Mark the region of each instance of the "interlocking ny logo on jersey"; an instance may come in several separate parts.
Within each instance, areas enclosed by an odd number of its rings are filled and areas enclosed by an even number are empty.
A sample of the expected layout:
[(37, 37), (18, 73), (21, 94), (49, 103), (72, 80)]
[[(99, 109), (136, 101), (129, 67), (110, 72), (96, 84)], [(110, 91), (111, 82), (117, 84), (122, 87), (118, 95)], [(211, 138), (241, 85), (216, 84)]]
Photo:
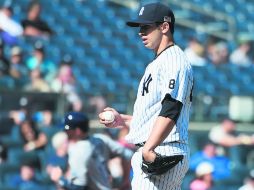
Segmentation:
[(152, 80), (151, 74), (150, 73), (147, 79), (145, 78), (143, 82), (142, 96), (146, 95), (145, 94), (145, 93), (149, 93), (149, 89), (148, 91), (149, 85)]

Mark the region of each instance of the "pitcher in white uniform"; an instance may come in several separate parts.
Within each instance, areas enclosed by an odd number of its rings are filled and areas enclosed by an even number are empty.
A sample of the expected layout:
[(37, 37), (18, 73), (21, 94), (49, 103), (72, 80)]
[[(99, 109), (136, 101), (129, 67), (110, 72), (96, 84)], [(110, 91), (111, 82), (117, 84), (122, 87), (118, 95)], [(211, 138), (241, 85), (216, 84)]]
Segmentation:
[[(147, 66), (144, 74), (140, 82), (134, 107), (133, 115), (120, 114), (114, 108), (106, 108), (105, 111), (113, 111), (116, 119), (111, 123), (105, 120), (102, 113), (99, 116), (100, 122), (108, 127), (129, 127), (129, 132), (126, 137), (127, 141), (136, 145), (138, 149), (132, 157), (132, 165), (133, 171), (132, 190), (180, 190), (182, 181), (188, 169), (189, 158), (188, 135), (189, 115), (192, 101), (193, 75), (191, 65), (184, 54), (180, 47), (176, 45), (173, 39), (175, 18), (171, 9), (166, 5), (159, 3), (151, 3), (141, 7), (137, 19), (125, 23), (131, 27), (140, 27), (139, 35), (145, 47), (154, 51), (155, 55), (154, 59)], [(154, 176), (148, 176), (141, 170), (142, 160), (149, 162), (153, 162), (156, 157), (156, 153), (167, 156), (183, 155), (183, 159), (174, 167), (162, 175)]]

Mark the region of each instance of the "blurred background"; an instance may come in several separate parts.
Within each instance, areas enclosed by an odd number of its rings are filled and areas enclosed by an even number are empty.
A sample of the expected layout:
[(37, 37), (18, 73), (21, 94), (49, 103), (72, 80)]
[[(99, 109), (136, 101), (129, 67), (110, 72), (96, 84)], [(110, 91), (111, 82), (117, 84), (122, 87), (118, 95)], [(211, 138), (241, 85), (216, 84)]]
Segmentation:
[[(154, 57), (153, 52), (144, 48), (142, 43), (138, 36), (138, 30), (126, 27), (125, 21), (136, 16), (141, 4), (157, 1), (143, 0), (29, 0), (0, 0), (0, 139), (1, 147), (0, 176), (0, 189), (11, 189), (7, 182), (20, 168), (23, 163), (22, 159), (35, 158), (31, 154), (27, 156), (20, 149), (22, 138), (20, 132), (20, 127), (28, 118), (38, 126), (40, 132), (44, 133), (47, 138), (47, 142), (42, 143), (43, 151), (39, 153), (42, 158), (47, 150), (53, 136), (61, 130), (62, 119), (64, 114), (69, 111), (81, 111), (87, 113), (91, 120), (91, 127), (94, 132), (104, 132), (104, 128), (97, 122), (97, 115), (107, 106), (113, 107), (121, 113), (131, 114), (138, 84), (146, 66)], [(191, 113), (189, 142), (191, 149), (191, 168), (186, 177), (183, 184), (183, 189), (191, 189), (190, 185), (195, 179), (204, 180), (206, 175), (212, 172), (212, 189), (237, 189), (253, 181), (254, 155), (254, 37), (254, 1), (244, 0), (185, 0), (181, 1), (173, 0), (159, 1), (168, 4), (174, 12), (176, 18), (174, 38), (176, 44), (182, 48), (193, 65), (195, 83), (194, 88), (193, 104)], [(40, 168), (34, 174), (45, 177), (40, 182), (48, 188), (54, 188), (46, 176), (44, 170)], [(221, 165), (215, 165), (201, 169), (202, 177), (197, 169), (200, 162), (207, 161), (211, 164), (219, 163), (222, 159)], [(219, 170), (226, 169), (226, 173), (214, 174)], [(205, 149), (207, 144), (211, 145), (206, 156)], [(115, 137), (119, 132), (114, 130), (110, 132)]]

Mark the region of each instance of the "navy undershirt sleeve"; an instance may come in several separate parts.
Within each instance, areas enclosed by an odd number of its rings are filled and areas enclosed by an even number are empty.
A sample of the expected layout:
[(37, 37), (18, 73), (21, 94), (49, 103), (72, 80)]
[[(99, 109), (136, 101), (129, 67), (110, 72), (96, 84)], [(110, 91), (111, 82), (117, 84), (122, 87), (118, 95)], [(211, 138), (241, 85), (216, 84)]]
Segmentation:
[(173, 98), (172, 98), (170, 94), (166, 94), (162, 102), (162, 108), (160, 112), (159, 116), (166, 117), (172, 119), (176, 123), (181, 111), (182, 107), (183, 104), (179, 101)]

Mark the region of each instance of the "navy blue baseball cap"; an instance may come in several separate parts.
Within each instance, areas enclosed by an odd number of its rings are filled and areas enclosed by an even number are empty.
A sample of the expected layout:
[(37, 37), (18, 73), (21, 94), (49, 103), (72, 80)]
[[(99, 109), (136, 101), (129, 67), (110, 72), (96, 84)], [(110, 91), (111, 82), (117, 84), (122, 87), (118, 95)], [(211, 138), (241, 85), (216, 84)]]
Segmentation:
[(174, 32), (174, 28), (175, 18), (173, 11), (167, 6), (161, 3), (157, 2), (158, 3), (153, 3), (147, 4), (141, 7), (137, 18), (133, 20), (127, 21), (126, 24), (131, 27), (138, 27), (142, 24), (150, 24), (157, 23), (168, 22), (170, 25), (170, 29), (172, 34)]
[(88, 132), (89, 128), (89, 121), (88, 117), (84, 114), (79, 112), (69, 112), (69, 113), (65, 115), (64, 122), (64, 128), (66, 131), (71, 130), (78, 128), (80, 128), (82, 131), (87, 132)]

